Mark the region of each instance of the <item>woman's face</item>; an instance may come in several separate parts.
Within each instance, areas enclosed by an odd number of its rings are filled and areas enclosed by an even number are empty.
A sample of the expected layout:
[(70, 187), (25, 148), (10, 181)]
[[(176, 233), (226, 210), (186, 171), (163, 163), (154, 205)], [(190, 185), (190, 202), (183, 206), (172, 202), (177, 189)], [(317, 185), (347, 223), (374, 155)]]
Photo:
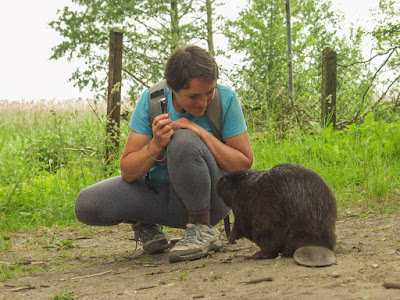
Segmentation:
[(196, 117), (201, 117), (205, 112), (208, 105), (214, 97), (216, 85), (215, 81), (210, 82), (202, 79), (196, 78), (192, 78), (189, 83), (189, 88), (179, 90), (179, 93), (172, 90), (173, 96), (173, 101), (174, 107), (177, 112), (182, 113), (188, 112), (192, 115)]

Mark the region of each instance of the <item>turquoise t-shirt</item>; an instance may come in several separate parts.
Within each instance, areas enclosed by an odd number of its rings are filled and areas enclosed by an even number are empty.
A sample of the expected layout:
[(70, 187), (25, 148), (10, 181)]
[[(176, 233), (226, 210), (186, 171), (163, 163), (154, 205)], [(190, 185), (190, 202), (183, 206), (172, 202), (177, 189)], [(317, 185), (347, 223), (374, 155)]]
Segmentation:
[[(236, 136), (246, 131), (247, 128), (240, 104), (234, 91), (227, 87), (218, 84), (220, 95), (222, 111), (222, 138), (225, 139)], [(130, 121), (130, 128), (134, 131), (144, 135), (152, 135), (152, 127), (149, 118), (149, 90), (147, 89), (142, 95), (137, 104)], [(187, 112), (182, 114), (176, 111), (173, 106), (172, 99), (172, 92), (166, 87), (167, 110), (170, 114), (170, 119), (174, 121), (183, 117), (188, 119), (204, 128), (208, 131), (213, 134), (208, 122), (206, 113), (200, 117), (195, 117)], [(167, 165), (157, 161), (149, 172), (150, 179), (157, 182), (163, 182), (168, 180), (168, 176)]]

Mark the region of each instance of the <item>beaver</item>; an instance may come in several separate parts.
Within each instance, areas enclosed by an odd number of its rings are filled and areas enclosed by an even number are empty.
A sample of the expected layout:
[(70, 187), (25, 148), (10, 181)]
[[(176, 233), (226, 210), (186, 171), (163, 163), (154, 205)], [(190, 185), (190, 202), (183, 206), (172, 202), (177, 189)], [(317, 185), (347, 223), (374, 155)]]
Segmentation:
[(294, 256), (297, 263), (307, 266), (323, 266), (332, 264), (336, 261), (333, 252), (336, 243), (335, 226), (337, 215), (336, 199), (331, 189), (321, 176), (311, 169), (297, 164), (280, 164), (266, 171), (254, 170), (238, 170), (222, 177), (216, 184), (217, 193), (232, 210), (235, 218), (233, 228), (228, 241), (233, 244), (237, 239), (244, 237), (258, 245), (262, 249), (249, 258), (265, 258), (269, 259), (277, 257), (280, 253), (284, 256)]

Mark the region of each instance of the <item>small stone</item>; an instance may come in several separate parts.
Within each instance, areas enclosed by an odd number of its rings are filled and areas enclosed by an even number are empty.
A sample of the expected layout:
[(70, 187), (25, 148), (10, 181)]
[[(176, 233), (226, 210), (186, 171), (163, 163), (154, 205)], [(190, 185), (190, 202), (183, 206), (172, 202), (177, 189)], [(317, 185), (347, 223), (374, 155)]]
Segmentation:
[(372, 268), (378, 268), (380, 266), (377, 264), (372, 264), (372, 266), (371, 264)]
[(329, 275), (333, 278), (339, 278), (340, 276), (340, 274), (336, 272), (334, 272)]

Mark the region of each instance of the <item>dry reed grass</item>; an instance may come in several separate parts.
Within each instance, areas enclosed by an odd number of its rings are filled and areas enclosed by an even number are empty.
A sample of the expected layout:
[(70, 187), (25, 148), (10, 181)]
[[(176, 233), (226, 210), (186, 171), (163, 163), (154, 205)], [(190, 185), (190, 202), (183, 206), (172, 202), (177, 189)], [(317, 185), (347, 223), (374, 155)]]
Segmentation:
[(81, 111), (83, 112), (95, 110), (101, 112), (106, 112), (106, 105), (105, 101), (100, 101), (78, 98), (79, 99), (61, 100), (63, 101), (53, 100), (23, 101), (16, 101), (0, 100), (0, 109), (3, 111), (22, 111), (26, 110), (39, 112), (42, 111), (63, 111), (67, 112), (76, 111)]
[[(61, 100), (62, 101), (55, 100), (17, 101), (0, 100), (0, 123), (26, 124), (24, 126), (31, 126), (33, 121), (37, 122), (41, 120), (44, 121), (47, 117), (55, 114), (59, 116), (68, 115), (74, 115), (75, 117), (94, 118), (103, 120), (107, 111), (107, 102), (103, 100), (87, 99), (77, 98), (79, 99)], [(121, 104), (121, 113), (126, 116), (128, 116), (134, 111), (134, 102), (125, 99)]]

